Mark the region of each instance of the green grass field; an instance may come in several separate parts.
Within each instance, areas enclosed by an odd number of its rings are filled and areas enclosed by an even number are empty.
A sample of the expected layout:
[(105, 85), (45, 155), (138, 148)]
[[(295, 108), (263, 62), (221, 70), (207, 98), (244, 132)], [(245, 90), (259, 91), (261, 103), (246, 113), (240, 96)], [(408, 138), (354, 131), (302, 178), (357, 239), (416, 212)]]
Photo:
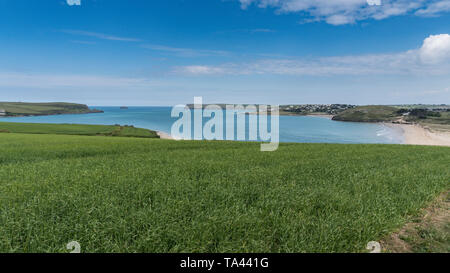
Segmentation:
[(81, 244), (82, 252), (364, 252), (368, 241), (378, 240), (401, 227), (443, 192), (450, 188), (450, 148), (390, 145), (281, 144), (277, 152), (261, 153), (259, 143), (171, 141), (158, 139), (16, 134), (0, 134), (0, 252), (67, 252), (66, 243), (76, 240)]
[(48, 115), (63, 114), (77, 114), (97, 112), (102, 112), (97, 110), (92, 110), (86, 105), (80, 104), (59, 102), (51, 103), (34, 103), (12, 102), (0, 102), (0, 110), (5, 110), (7, 116)]
[(395, 113), (400, 109), (390, 106), (381, 106), (371, 105), (369, 106), (361, 106), (351, 109), (346, 110), (340, 113), (333, 117), (333, 120), (340, 121), (366, 122), (388, 122), (393, 120), (402, 115)]
[(50, 124), (28, 123), (20, 123), (0, 122), (0, 133), (11, 133), (34, 134), (57, 134), (68, 135), (107, 136), (130, 137), (159, 138), (155, 131), (127, 126), (111, 125), (91, 125), (69, 124)]

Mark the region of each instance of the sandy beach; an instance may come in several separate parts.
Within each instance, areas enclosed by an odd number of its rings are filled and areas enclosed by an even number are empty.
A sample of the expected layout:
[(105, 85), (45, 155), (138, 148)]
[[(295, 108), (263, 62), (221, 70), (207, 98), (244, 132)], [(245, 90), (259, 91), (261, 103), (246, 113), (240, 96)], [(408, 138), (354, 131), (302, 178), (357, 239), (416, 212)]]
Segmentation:
[(394, 128), (400, 128), (403, 132), (405, 140), (404, 144), (417, 145), (443, 146), (450, 146), (450, 132), (434, 132), (419, 125), (413, 124), (414, 125), (404, 124), (395, 124), (387, 123), (384, 125)]
[(331, 119), (333, 118), (333, 115), (321, 114), (309, 114), (305, 116), (313, 117), (317, 117)]
[(169, 134), (164, 132), (158, 131), (157, 133), (161, 140), (162, 139), (168, 139), (172, 140), (175, 138), (171, 137), (171, 135)]

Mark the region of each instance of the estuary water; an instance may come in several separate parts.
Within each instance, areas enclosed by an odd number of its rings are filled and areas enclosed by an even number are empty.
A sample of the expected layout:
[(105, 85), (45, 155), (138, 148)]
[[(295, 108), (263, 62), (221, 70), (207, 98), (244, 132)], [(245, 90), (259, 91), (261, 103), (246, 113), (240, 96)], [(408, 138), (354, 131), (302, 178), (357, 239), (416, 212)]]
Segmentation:
[[(299, 116), (280, 116), (279, 124), (280, 132), (280, 142), (319, 143), (374, 143), (397, 144), (404, 142), (402, 133), (396, 130), (380, 124), (344, 122), (333, 121), (329, 119), (321, 117)], [(120, 107), (109, 107), (93, 106), (90, 108), (100, 109), (105, 113), (91, 114), (65, 115), (27, 117), (0, 118), (0, 121), (11, 122), (40, 123), (62, 123), (112, 125), (116, 124), (125, 125), (131, 125), (142, 128), (165, 132), (170, 134), (172, 125), (178, 118), (171, 118), (171, 107), (130, 107), (127, 109), (120, 109)], [(249, 118), (247, 116), (247, 136)], [(204, 119), (204, 124), (209, 119)]]

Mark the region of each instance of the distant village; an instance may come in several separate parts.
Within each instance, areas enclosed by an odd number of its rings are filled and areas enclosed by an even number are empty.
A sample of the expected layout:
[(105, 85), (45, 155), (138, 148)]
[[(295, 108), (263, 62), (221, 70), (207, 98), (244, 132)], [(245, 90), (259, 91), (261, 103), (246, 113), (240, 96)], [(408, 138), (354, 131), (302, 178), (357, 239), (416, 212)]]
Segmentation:
[(304, 105), (281, 105), (280, 107), (280, 111), (293, 113), (300, 114), (305, 113), (303, 114), (312, 113), (325, 113), (330, 115), (334, 115), (346, 110), (351, 109), (357, 107), (356, 105), (344, 104), (306, 104)]
[[(290, 114), (306, 115), (312, 113), (332, 115), (336, 115), (344, 111), (349, 109), (353, 109), (358, 107), (357, 105), (345, 104), (307, 104), (303, 105), (280, 105), (280, 112)], [(415, 105), (391, 105), (394, 107), (399, 109), (397, 113), (406, 116), (410, 115), (417, 116), (424, 116), (426, 115), (431, 116), (436, 115), (437, 117), (439, 112), (446, 112), (450, 111), (450, 106), (445, 104), (435, 105), (413, 104)]]
[[(330, 115), (334, 116), (346, 110), (353, 109), (360, 106), (348, 104), (301, 104), (303, 105), (295, 104), (291, 105), (280, 105), (280, 114), (297, 115), (306, 115), (315, 113), (320, 114)], [(411, 113), (413, 114), (417, 112), (441, 112), (450, 111), (450, 105), (442, 104), (436, 105), (414, 104), (405, 104), (403, 105), (391, 105), (391, 106), (399, 109), (399, 114), (408, 115)], [(226, 104), (214, 104), (224, 109), (226, 108)], [(193, 109), (195, 105), (191, 104), (187, 104), (187, 108)], [(204, 108), (212, 104), (203, 104), (202, 107)], [(246, 107), (247, 103), (242, 105)]]

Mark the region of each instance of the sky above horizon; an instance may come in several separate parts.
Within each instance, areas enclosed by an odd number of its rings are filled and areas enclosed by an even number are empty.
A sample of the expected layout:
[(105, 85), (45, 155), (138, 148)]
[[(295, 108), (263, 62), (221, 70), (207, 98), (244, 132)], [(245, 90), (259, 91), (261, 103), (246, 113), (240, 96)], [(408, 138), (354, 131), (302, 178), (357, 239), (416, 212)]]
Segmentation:
[(362, 104), (450, 104), (450, 0), (165, 0), (157, 1), (135, 0), (0, 0), (0, 101), (21, 101), (28, 102), (63, 101), (83, 103), (96, 106), (114, 106), (173, 105), (193, 102), (193, 96), (202, 96), (205, 103), (257, 103), (274, 104), (339, 103)]

